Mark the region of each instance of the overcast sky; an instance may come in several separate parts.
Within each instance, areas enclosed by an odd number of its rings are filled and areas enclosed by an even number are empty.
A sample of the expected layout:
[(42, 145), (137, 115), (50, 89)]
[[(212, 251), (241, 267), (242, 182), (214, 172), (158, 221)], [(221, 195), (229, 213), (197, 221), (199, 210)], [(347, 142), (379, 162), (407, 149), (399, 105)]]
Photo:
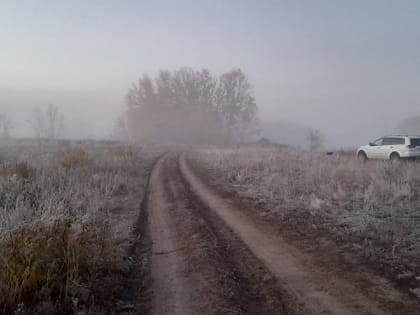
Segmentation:
[(330, 145), (351, 146), (391, 131), (399, 120), (420, 113), (420, 1), (352, 0), (263, 1), (233, 0), (140, 1), (108, 0), (37, 1), (0, 0), (0, 109), (7, 109), (16, 121), (16, 133), (22, 135), (27, 132), (25, 122), (32, 108), (49, 104), (58, 105), (66, 115), (69, 133), (83, 133), (97, 137), (109, 134), (114, 117), (123, 108), (125, 92), (142, 73), (155, 73), (162, 68), (175, 69), (184, 66), (209, 69), (217, 75), (238, 66), (246, 73), (253, 84), (262, 119), (288, 120), (318, 128), (324, 132)]

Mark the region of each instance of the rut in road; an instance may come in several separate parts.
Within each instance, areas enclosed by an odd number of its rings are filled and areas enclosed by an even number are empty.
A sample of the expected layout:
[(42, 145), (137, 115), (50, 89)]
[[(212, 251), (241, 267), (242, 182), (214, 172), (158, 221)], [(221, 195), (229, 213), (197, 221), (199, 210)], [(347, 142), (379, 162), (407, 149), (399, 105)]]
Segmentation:
[(151, 176), (148, 198), (148, 215), (150, 234), (153, 243), (151, 260), (153, 284), (152, 314), (285, 314), (281, 300), (282, 294), (264, 266), (244, 247), (236, 244), (241, 243), (231, 231), (224, 226), (216, 216), (210, 216), (211, 212), (190, 190), (180, 172), (178, 154), (168, 154), (159, 160)]
[(169, 153), (160, 160), (152, 173), (148, 203), (150, 236), (153, 242), (152, 265), (153, 291), (152, 314), (343, 314), (417, 314), (415, 306), (407, 296), (395, 289), (384, 279), (361, 268), (361, 275), (341, 274), (327, 268), (312, 265), (310, 255), (286, 243), (277, 230), (264, 225), (228, 200), (211, 190), (193, 171), (184, 154)]

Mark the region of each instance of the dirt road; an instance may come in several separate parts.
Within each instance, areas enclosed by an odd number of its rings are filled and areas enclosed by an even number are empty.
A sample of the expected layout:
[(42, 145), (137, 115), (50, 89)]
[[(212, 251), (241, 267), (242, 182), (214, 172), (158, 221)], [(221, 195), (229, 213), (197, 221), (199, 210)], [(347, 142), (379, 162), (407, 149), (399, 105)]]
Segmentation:
[[(151, 261), (152, 294), (151, 310), (153, 314), (343, 314), (419, 314), (415, 301), (395, 288), (387, 281), (365, 267), (349, 266), (349, 258), (342, 266), (329, 262), (328, 253), (323, 253), (326, 257), (321, 265), (314, 257), (318, 255), (288, 243), (275, 226), (271, 226), (248, 211), (243, 210), (240, 204), (212, 190), (197, 176), (189, 165), (185, 154), (168, 153), (158, 161), (151, 175), (147, 204), (149, 235), (152, 242)], [(336, 257), (330, 261), (337, 262)]]

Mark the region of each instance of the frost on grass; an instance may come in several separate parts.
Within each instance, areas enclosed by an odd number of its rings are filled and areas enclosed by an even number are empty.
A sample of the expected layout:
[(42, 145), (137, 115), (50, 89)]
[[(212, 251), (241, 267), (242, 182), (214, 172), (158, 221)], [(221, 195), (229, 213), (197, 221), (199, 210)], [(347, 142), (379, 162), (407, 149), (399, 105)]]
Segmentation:
[(198, 166), (209, 171), (217, 185), (238, 192), (240, 196), (252, 199), (263, 206), (257, 208), (264, 214), (270, 214), (282, 219), (295, 220), (328, 229), (341, 240), (347, 241), (355, 248), (361, 250), (373, 260), (380, 260), (389, 265), (404, 265), (416, 268), (420, 261), (420, 163), (391, 163), (383, 161), (372, 161), (362, 163), (352, 156), (340, 155), (327, 156), (320, 153), (310, 153), (297, 150), (246, 146), (234, 148), (209, 148), (194, 151), (190, 156)]
[(142, 172), (151, 159), (141, 148), (127, 146), (116, 143), (82, 142), (67, 142), (41, 143), (28, 141), (23, 143), (2, 143), (0, 149), (0, 313), (35, 314), (71, 314), (92, 308), (99, 297), (95, 295), (103, 276), (110, 272), (117, 262), (116, 251), (111, 245), (114, 237), (110, 220), (109, 205), (111, 200), (124, 197), (129, 190), (128, 183), (138, 177), (147, 175)]

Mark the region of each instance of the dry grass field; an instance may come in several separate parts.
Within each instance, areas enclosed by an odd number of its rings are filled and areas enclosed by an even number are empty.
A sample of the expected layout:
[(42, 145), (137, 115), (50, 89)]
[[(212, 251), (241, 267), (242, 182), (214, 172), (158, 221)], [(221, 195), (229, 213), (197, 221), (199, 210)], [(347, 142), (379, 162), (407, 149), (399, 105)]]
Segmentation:
[[(182, 153), (187, 148), (147, 148), (107, 141), (52, 141), (16, 140), (0, 142), (0, 314), (172, 314), (180, 308), (196, 314), (200, 309), (205, 314), (237, 312), (273, 314), (292, 313), (304, 304), (304, 311), (339, 313), (343, 310), (365, 309), (375, 314), (386, 308), (397, 314), (416, 314), (420, 283), (420, 163), (404, 162), (358, 161), (353, 155), (310, 153), (285, 147), (249, 146), (198, 148)], [(293, 297), (295, 290), (302, 292), (302, 297)], [(320, 291), (324, 298), (312, 300)]]
[(0, 314), (64, 314), (68, 313), (95, 314), (105, 311), (108, 303), (112, 303), (114, 309), (120, 278), (114, 276), (123, 274), (130, 267), (124, 264), (134, 222), (139, 214), (139, 205), (147, 183), (147, 178), (156, 155), (137, 147), (124, 145), (114, 142), (104, 142), (84, 141), (80, 142), (19, 140), (0, 143)]
[(274, 219), (283, 224), (300, 227), (304, 234), (313, 235), (310, 231), (323, 231), (352, 251), (365, 257), (377, 267), (394, 277), (396, 281), (407, 286), (414, 294), (418, 294), (420, 264), (420, 163), (408, 162), (391, 163), (384, 161), (370, 161), (364, 163), (349, 155), (339, 154), (329, 156), (319, 153), (313, 153), (281, 148), (240, 146), (235, 148), (207, 148), (196, 150), (190, 154), (190, 159), (197, 169), (207, 176), (214, 186), (221, 190), (232, 192), (256, 205), (260, 215)]

